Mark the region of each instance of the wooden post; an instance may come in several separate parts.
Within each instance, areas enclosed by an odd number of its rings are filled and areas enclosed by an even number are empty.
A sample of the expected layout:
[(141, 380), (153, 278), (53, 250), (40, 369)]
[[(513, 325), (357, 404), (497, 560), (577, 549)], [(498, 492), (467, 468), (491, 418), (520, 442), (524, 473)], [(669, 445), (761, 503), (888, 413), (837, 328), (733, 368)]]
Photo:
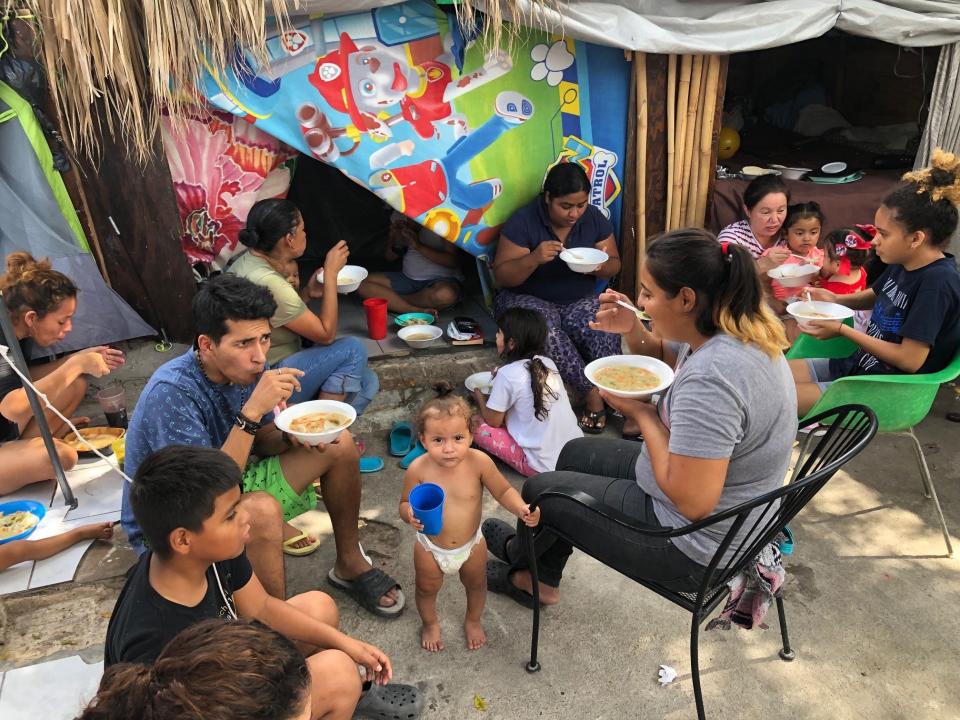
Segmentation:
[(683, 166), (684, 156), (684, 144), (686, 136), (687, 110), (690, 93), (690, 79), (692, 68), (692, 59), (690, 55), (682, 55), (681, 60), (677, 89), (674, 169), (674, 173), (670, 190), (672, 197), (670, 201), (671, 212), (668, 220), (667, 229), (678, 228), (681, 208), (681, 199), (684, 176)]
[(689, 86), (689, 95), (686, 107), (686, 120), (684, 124), (684, 137), (681, 170), (682, 181), (680, 185), (680, 194), (679, 211), (676, 215), (676, 223), (673, 227), (680, 227), (687, 224), (687, 208), (690, 201), (691, 179), (693, 172), (692, 166), (695, 156), (694, 152), (696, 123), (699, 112), (703, 66), (703, 55), (692, 55), (692, 65)]
[(711, 137), (710, 171), (705, 198), (705, 203), (704, 221), (711, 211), (713, 204), (713, 191), (716, 181), (716, 170), (719, 134), (721, 129), (727, 74), (729, 62), (729, 56), (719, 56), (718, 77), (716, 96), (717, 100), (715, 110), (712, 136)]
[(637, 279), (633, 271), (638, 254), (637, 213), (635, 186), (638, 180), (638, 173), (631, 171), (637, 165), (636, 142), (636, 83), (637, 63), (631, 50), (624, 53), (631, 62), (631, 77), (628, 98), (625, 156), (623, 160), (623, 177), (620, 236), (621, 271), (614, 280), (615, 288), (631, 297), (635, 295)]
[(699, 169), (698, 182), (694, 196), (696, 201), (691, 224), (701, 228), (704, 224), (710, 177), (715, 175), (715, 161), (711, 162), (714, 149), (714, 133), (716, 124), (721, 120), (716, 111), (718, 103), (722, 107), (722, 100), (717, 95), (720, 71), (720, 57), (711, 54), (708, 60), (703, 108), (701, 113), (702, 127), (699, 136), (699, 152), (698, 163)]
[(674, 87), (668, 85), (669, 65), (670, 56), (659, 54), (647, 54), (646, 62), (647, 119), (645, 173), (645, 242), (665, 231), (667, 216), (667, 201), (669, 194), (668, 177), (669, 173), (668, 152), (668, 140), (669, 132), (667, 106)]
[(639, 278), (640, 265), (645, 255), (646, 237), (646, 184), (647, 150), (648, 106), (647, 76), (646, 57), (645, 53), (635, 53), (636, 76), (637, 80), (636, 87), (637, 118), (636, 129), (637, 166), (636, 209), (636, 245), (635, 276)]
[(672, 214), (673, 194), (672, 190), (675, 170), (676, 132), (677, 69), (677, 58), (676, 54), (670, 54), (668, 58), (666, 103), (667, 159), (667, 180), (666, 211), (664, 229), (670, 227), (670, 218)]

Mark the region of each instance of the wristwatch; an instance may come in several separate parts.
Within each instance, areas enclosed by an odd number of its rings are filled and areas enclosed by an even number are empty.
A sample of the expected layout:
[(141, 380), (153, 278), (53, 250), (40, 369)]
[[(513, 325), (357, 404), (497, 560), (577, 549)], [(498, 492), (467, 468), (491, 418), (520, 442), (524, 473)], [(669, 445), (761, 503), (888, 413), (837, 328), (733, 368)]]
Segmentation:
[(262, 423), (254, 421), (238, 412), (234, 420), (235, 425), (245, 432), (251, 435), (255, 435), (262, 428)]

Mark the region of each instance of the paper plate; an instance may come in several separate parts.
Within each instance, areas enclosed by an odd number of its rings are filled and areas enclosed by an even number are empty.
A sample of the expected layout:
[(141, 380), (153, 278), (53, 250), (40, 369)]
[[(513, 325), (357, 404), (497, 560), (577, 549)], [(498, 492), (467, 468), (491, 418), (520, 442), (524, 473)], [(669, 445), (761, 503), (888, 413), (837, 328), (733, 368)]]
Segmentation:
[(489, 395), (492, 389), (492, 373), (488, 371), (471, 374), (466, 378), (464, 383), (467, 389), (472, 392), (476, 389), (480, 389), (484, 395)]

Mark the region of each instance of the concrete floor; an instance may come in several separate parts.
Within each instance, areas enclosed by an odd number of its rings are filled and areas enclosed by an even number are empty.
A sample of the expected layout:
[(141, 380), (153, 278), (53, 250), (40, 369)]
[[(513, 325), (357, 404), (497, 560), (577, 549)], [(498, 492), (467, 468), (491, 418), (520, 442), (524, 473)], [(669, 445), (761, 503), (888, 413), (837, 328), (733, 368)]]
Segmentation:
[[(778, 659), (779, 638), (775, 614), (768, 616), (770, 630), (716, 630), (700, 635), (702, 679), (708, 715), (713, 718), (960, 718), (957, 639), (960, 635), (960, 559), (947, 559), (931, 503), (923, 497), (914, 457), (906, 439), (880, 435), (865, 453), (834, 479), (792, 524), (797, 539), (796, 553), (787, 559), (786, 607), (796, 660), (787, 664)], [(490, 595), (484, 619), (490, 645), (477, 652), (462, 647), (463, 592), (455, 578), (442, 589), (440, 609), (447, 650), (432, 655), (419, 648), (419, 624), (413, 601), (412, 532), (396, 515), (403, 473), (386, 453), (385, 424), (408, 413), (422, 395), (427, 379), (449, 375), (454, 381), (490, 362), (490, 350), (456, 356), (431, 356), (428, 363), (393, 358), (376, 366), (388, 383), (360, 432), (370, 454), (383, 454), (388, 466), (382, 473), (364, 476), (361, 537), (366, 550), (404, 586), (410, 607), (394, 622), (375, 618), (334, 589), (345, 631), (382, 647), (393, 659), (396, 681), (420, 684), (428, 699), (424, 718), (688, 718), (694, 716), (688, 645), (690, 615), (577, 552), (569, 564), (561, 605), (544, 611), (539, 674), (529, 675), (522, 669), (529, 647), (530, 613), (506, 598)], [(0, 599), (0, 670), (78, 653), (88, 660), (99, 659), (110, 609), (131, 556), (118, 539), (116, 547), (95, 547), (87, 557), (76, 582), (29, 595)], [(957, 405), (953, 388), (944, 388), (932, 413), (918, 429), (955, 542), (960, 542), (960, 427), (943, 419)], [(288, 593), (327, 588), (325, 576), (333, 560), (333, 544), (323, 512), (305, 518), (326, 539), (319, 552), (307, 558), (287, 558)], [(659, 664), (673, 665), (680, 677), (662, 689), (656, 679)], [(130, 365), (130, 387), (137, 387), (136, 368), (157, 362), (142, 348), (143, 357)], [(483, 515), (508, 517), (488, 496)], [(486, 701), (486, 712), (475, 709), (476, 695)], [(520, 477), (507, 473), (518, 488)]]

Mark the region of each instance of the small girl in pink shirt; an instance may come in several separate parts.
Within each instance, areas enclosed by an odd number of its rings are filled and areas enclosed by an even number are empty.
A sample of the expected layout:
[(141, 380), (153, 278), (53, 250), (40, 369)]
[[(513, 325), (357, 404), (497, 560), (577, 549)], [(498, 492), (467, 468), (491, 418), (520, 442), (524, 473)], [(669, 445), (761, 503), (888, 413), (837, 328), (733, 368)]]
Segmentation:
[[(809, 264), (821, 267), (823, 263), (824, 252), (818, 245), (824, 221), (824, 215), (818, 203), (812, 201), (789, 205), (784, 225), (787, 246), (792, 254), (781, 265), (796, 265)], [(783, 314), (787, 300), (797, 295), (798, 289), (784, 286), (775, 279), (770, 279), (774, 299), (779, 302), (772, 303), (777, 314)], [(769, 248), (761, 257), (769, 252)]]

